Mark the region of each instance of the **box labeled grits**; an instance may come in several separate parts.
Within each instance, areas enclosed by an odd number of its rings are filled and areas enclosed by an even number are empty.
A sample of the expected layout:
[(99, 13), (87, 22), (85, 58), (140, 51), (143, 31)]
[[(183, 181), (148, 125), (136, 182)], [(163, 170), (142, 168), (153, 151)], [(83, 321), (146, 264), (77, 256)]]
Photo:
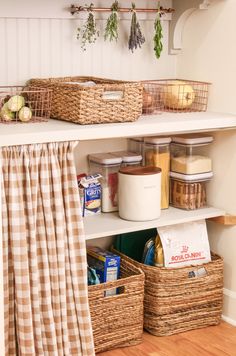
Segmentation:
[(87, 175), (80, 177), (81, 176), (77, 176), (80, 195), (81, 204), (82, 212), (82, 217), (96, 214), (101, 213), (101, 185), (99, 181), (99, 180), (102, 176), (99, 174), (93, 174), (95, 175), (85, 176)]
[[(88, 265), (91, 267), (95, 268), (97, 274), (101, 283), (113, 281), (118, 279), (120, 270), (120, 256), (116, 255), (111, 252), (103, 250), (98, 247), (88, 247), (87, 250), (87, 255)], [(117, 294), (117, 288), (106, 291), (106, 296), (109, 296)]]

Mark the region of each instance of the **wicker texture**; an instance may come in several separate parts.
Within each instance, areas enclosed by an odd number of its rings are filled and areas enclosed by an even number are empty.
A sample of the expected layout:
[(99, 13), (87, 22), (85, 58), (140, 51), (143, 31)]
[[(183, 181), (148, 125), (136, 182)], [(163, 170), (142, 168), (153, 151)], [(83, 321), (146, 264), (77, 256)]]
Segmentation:
[[(212, 261), (203, 265), (178, 268), (165, 268), (148, 266), (135, 261), (126, 256), (121, 255), (129, 262), (142, 269), (145, 274), (144, 320), (144, 328), (152, 334), (158, 336), (165, 336), (212, 325), (216, 325), (220, 322), (223, 303), (223, 262), (222, 258), (212, 252)], [(204, 267), (206, 271), (206, 276), (189, 278), (189, 273)]]
[[(144, 273), (127, 260), (122, 258), (121, 261), (121, 278), (113, 282), (104, 283), (97, 285), (89, 286), (89, 301), (92, 324), (95, 349), (96, 353), (116, 348), (139, 344), (142, 340), (143, 326), (143, 310), (144, 288)], [(119, 294), (104, 297), (106, 291), (114, 288), (118, 288)]]
[[(116, 122), (125, 122), (134, 121), (138, 119), (142, 112), (142, 84), (134, 82), (126, 82), (90, 77), (66, 77), (62, 78), (33, 79), (28, 82), (32, 86), (46, 87), (53, 90), (51, 117), (54, 118), (74, 122), (80, 124), (94, 124)], [(108, 100), (103, 98), (103, 94), (110, 91), (117, 92), (122, 92), (122, 98), (114, 100)], [(81, 86), (71, 83), (93, 81), (97, 85), (90, 87)]]

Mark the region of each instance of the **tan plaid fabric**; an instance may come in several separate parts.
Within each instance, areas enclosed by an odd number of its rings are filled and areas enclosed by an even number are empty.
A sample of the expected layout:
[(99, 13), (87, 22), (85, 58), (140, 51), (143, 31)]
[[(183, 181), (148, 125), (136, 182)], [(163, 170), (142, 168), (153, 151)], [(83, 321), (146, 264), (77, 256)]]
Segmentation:
[(73, 149), (76, 143), (52, 143), (46, 144), (4, 148), (0, 149), (3, 179), (2, 186), (3, 242), (5, 306), (5, 355), (36, 356), (54, 356), (79, 355), (87, 356), (94, 355), (92, 332), (88, 303), (87, 290), (87, 273), (85, 241), (82, 222), (73, 156)]

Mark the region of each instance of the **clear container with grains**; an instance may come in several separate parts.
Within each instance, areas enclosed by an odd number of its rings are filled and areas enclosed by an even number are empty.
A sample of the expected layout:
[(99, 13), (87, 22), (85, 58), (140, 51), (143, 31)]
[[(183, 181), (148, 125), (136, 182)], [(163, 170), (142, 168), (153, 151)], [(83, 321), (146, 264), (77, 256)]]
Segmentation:
[(207, 200), (206, 185), (213, 176), (212, 172), (197, 174), (190, 175), (186, 175), (174, 172), (170, 172), (170, 204), (174, 207), (186, 210), (193, 210), (205, 207), (207, 204)]
[(171, 137), (147, 137), (144, 141), (144, 162), (145, 166), (152, 166), (161, 168), (162, 173), (161, 180), (161, 209), (167, 209), (169, 206), (169, 183), (170, 161), (170, 147)]
[(128, 151), (133, 152), (135, 152), (142, 155), (143, 150), (143, 146), (144, 138), (142, 137), (132, 137), (134, 138), (129, 138), (128, 143)]
[(194, 134), (190, 135), (187, 135), (172, 137), (171, 150), (171, 171), (174, 172), (184, 174), (198, 174), (212, 171), (212, 162), (210, 158), (205, 154), (205, 146), (210, 144), (213, 140), (213, 136), (205, 136)]
[(117, 157), (121, 157), (122, 159), (121, 167), (131, 166), (135, 167), (136, 166), (141, 166), (142, 164), (142, 155), (138, 153), (126, 151), (118, 151), (116, 152), (111, 152), (111, 154)]
[(118, 172), (122, 161), (122, 157), (112, 155), (111, 153), (98, 153), (96, 154), (90, 154), (88, 157), (90, 174), (99, 173), (103, 176), (101, 181), (102, 187), (102, 212), (110, 212), (118, 210)]

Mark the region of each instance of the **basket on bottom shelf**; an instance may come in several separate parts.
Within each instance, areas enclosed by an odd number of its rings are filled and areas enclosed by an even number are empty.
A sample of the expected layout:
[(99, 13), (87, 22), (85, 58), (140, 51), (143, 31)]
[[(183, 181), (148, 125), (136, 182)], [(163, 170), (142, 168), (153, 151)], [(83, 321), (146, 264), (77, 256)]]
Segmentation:
[[(142, 341), (143, 325), (143, 309), (144, 287), (144, 275), (141, 270), (125, 259), (121, 258), (120, 270), (121, 278), (115, 281), (103, 283), (96, 285), (92, 285), (88, 287), (89, 303), (92, 323), (95, 351), (96, 353), (120, 347), (130, 346), (138, 344)], [(118, 294), (109, 296), (105, 296), (105, 292), (118, 287)]]
[(223, 300), (223, 261), (221, 257), (212, 252), (212, 261), (208, 263), (201, 265), (176, 268), (171, 268), (147, 266), (121, 254), (122, 258), (137, 267), (142, 269), (145, 275), (144, 317), (144, 328), (152, 334), (158, 336), (165, 336), (212, 325), (218, 325), (221, 319)]

